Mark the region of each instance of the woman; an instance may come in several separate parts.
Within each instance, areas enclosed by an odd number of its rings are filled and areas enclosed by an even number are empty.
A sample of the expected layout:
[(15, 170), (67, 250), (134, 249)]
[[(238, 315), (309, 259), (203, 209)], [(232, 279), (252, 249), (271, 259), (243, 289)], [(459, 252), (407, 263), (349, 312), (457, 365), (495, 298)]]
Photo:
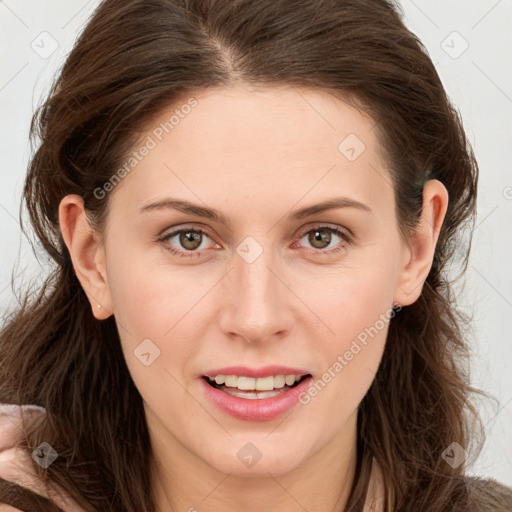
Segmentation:
[(397, 6), (385, 0), (240, 0), (104, 0), (88, 24), (66, 62), (45, 104), (34, 117), (31, 133), (42, 141), (30, 164), (24, 195), (33, 226), (57, 268), (35, 300), (27, 300), (1, 331), (0, 396), (9, 425), (4, 436), (3, 502), (23, 510), (205, 511), (398, 511), (511, 510), (512, 491), (494, 482), (464, 476), (477, 418), (464, 368), (467, 347), (459, 327), (465, 319), (456, 308), (445, 273), (462, 230), (474, 219), (478, 168), (458, 114), (447, 98), (435, 68), (418, 39), (403, 26)]

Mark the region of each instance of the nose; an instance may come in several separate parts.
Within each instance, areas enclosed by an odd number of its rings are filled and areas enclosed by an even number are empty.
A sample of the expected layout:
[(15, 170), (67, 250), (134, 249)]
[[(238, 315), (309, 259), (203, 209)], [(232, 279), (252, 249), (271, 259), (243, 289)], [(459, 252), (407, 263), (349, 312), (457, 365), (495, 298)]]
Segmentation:
[(221, 289), (222, 301), (222, 306), (220, 314), (220, 328), (225, 335), (233, 339), (239, 338), (248, 343), (255, 344), (276, 339), (290, 330), (292, 318), (292, 306), (290, 302), (293, 298), (293, 294), (287, 286), (283, 275), (282, 266), (279, 266), (270, 249), (265, 248), (260, 255), (253, 260), (240, 256), (236, 254), (233, 260), (233, 268), (223, 280)]

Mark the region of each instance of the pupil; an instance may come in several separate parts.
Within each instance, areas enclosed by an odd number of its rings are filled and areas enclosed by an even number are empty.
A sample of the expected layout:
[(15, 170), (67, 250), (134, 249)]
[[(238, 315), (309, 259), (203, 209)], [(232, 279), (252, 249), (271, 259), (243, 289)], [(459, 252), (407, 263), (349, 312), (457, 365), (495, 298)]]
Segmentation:
[[(193, 249), (197, 248), (194, 244), (194, 242), (197, 242), (200, 237), (200, 233), (186, 232), (182, 234), (182, 238), (181, 242), (184, 247), (189, 249)], [(192, 244), (192, 247), (191, 247), (186, 244)]]
[[(330, 233), (319, 231), (321, 230), (317, 230), (311, 233), (313, 233), (312, 241), (310, 236), (310, 241), (312, 245), (316, 246), (315, 244), (322, 241), (322, 240), (327, 243), (322, 247), (324, 247), (329, 244), (330, 240)], [(323, 235), (321, 234), (324, 233)]]

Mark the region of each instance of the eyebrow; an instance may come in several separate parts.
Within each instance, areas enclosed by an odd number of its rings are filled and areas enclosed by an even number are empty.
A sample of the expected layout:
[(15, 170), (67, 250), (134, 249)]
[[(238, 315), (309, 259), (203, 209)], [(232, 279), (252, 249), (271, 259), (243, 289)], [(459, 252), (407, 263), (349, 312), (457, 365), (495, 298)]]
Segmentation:
[[(228, 227), (230, 226), (228, 219), (219, 211), (215, 209), (199, 205), (185, 200), (168, 197), (148, 204), (140, 208), (140, 213), (144, 212), (167, 209), (173, 209), (178, 211), (218, 222)], [(320, 203), (308, 206), (290, 213), (287, 217), (290, 221), (302, 219), (328, 210), (346, 208), (354, 208), (368, 212), (372, 211), (368, 205), (347, 197), (335, 197), (326, 200)]]

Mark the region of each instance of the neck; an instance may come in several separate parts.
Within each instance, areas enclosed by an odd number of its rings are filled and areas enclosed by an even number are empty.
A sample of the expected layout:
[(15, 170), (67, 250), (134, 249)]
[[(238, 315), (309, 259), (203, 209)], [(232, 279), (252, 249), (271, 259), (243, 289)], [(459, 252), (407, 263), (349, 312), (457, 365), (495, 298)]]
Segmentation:
[[(154, 480), (154, 494), (158, 512), (175, 512), (179, 511), (198, 512), (205, 510), (212, 512), (230, 512), (239, 509), (249, 512), (259, 512), (263, 509), (275, 512), (291, 512), (307, 510), (321, 510), (327, 512), (339, 512), (345, 509), (354, 479), (356, 463), (356, 437), (357, 415), (355, 412), (338, 436), (332, 439), (313, 456), (291, 471), (281, 474), (272, 474), (271, 468), (266, 472), (267, 476), (249, 477), (219, 472), (189, 452), (170, 435), (164, 436), (162, 431), (152, 433)], [(379, 489), (373, 483), (372, 492)]]

